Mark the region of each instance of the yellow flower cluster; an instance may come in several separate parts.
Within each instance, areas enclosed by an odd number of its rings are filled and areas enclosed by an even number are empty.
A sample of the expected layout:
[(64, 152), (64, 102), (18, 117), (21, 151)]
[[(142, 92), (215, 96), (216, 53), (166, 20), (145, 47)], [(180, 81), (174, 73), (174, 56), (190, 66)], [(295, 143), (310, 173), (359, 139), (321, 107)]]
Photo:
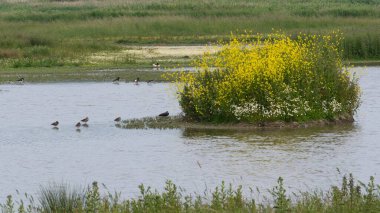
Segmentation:
[[(300, 34), (295, 39), (282, 33), (274, 33), (264, 37), (263, 35), (232, 37), (228, 43), (223, 44), (222, 50), (215, 55), (205, 54), (199, 60), (195, 61), (196, 73), (182, 73), (177, 78), (180, 94), (180, 103), (186, 115), (197, 120), (222, 121), (245, 120), (249, 121), (274, 120), (303, 120), (333, 117), (335, 112), (323, 110), (322, 102), (328, 102), (333, 100), (343, 107), (339, 112), (353, 113), (357, 109), (359, 95), (357, 84), (348, 75), (347, 71), (343, 66), (339, 46), (342, 37), (340, 33), (333, 33), (329, 35), (312, 35)], [(300, 109), (304, 104), (298, 104), (293, 100), (302, 100), (302, 103), (315, 103), (306, 105), (307, 109)], [(236, 110), (237, 108), (241, 112), (253, 112), (243, 118)], [(351, 96), (350, 105), (344, 104), (348, 102), (344, 96)], [(255, 106), (253, 110), (244, 109), (244, 106)], [(287, 109), (291, 106), (298, 107), (294, 109)], [(278, 107), (279, 106), (289, 106), (288, 108)], [(289, 90), (293, 92), (283, 92)]]

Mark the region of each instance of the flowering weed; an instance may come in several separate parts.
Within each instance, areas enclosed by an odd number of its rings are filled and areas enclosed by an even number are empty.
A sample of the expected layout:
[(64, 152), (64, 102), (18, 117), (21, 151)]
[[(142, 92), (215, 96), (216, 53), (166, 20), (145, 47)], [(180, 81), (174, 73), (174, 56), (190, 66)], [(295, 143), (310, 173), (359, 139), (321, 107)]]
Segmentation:
[(292, 38), (280, 32), (271, 34), (265, 37), (259, 34), (253, 36), (248, 34), (244, 36), (233, 36), (229, 42), (223, 44), (222, 50), (215, 55), (205, 54), (198, 60), (194, 62), (197, 69), (196, 73), (183, 73), (177, 76), (180, 104), (187, 117), (198, 121), (225, 122), (237, 121), (254, 122), (282, 120), (283, 121), (302, 121), (322, 119), (334, 119), (341, 116), (352, 116), (358, 107), (360, 93), (357, 79), (350, 77), (348, 70), (343, 64), (341, 51), (339, 47), (343, 37), (340, 33), (334, 32), (328, 35), (315, 35), (299, 34), (296, 38)]

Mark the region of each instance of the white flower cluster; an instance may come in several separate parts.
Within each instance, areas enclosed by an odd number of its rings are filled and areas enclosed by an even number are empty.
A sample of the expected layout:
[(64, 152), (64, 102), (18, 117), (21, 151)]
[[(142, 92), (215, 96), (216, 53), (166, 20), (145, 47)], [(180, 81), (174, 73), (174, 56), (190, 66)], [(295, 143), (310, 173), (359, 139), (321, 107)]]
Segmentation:
[[(298, 91), (287, 85), (286, 85), (282, 91), (273, 97), (267, 97), (266, 101), (264, 105), (258, 102), (254, 99), (249, 102), (244, 103), (240, 105), (235, 105), (231, 107), (232, 112), (238, 120), (256, 121), (263, 119), (284, 119), (284, 120), (302, 117), (306, 116), (308, 112), (312, 110), (309, 102), (302, 97), (302, 92)], [(324, 114), (335, 114), (340, 112), (343, 110), (342, 105), (335, 98), (330, 101), (322, 101), (322, 107)]]
[(295, 98), (282, 100), (283, 99), (276, 99), (268, 98), (269, 106), (265, 107), (254, 100), (248, 103), (246, 103), (241, 106), (235, 106), (237, 105), (232, 106), (232, 111), (238, 120), (240, 120), (244, 118), (249, 120), (251, 118), (264, 118), (269, 119), (285, 117), (289, 118), (292, 117), (303, 116), (307, 114), (311, 109), (308, 102), (298, 97)]
[[(268, 97), (265, 106), (261, 105), (255, 100), (253, 100), (240, 106), (233, 106), (232, 111), (238, 120), (244, 119), (249, 120), (254, 120), (263, 118), (266, 119), (286, 119), (304, 116), (311, 111), (311, 108), (308, 101), (304, 100), (299, 94), (301, 93), (291, 87), (286, 85), (281, 93), (272, 98), (273, 97)], [(339, 107), (339, 104), (333, 105)]]
[(245, 117), (249, 117), (253, 115), (261, 113), (263, 110), (263, 106), (259, 104), (254, 100), (252, 102), (248, 103), (246, 103), (242, 106), (238, 106), (234, 105), (232, 106), (232, 110), (237, 119), (240, 120)]
[(272, 113), (271, 117), (290, 117), (305, 116), (307, 112), (309, 112), (311, 109), (309, 105), (309, 102), (299, 97), (288, 97), (284, 99), (279, 99), (273, 100), (269, 99), (270, 103), (270, 110)]
[(329, 112), (333, 113), (337, 113), (342, 111), (342, 104), (340, 103), (334, 98), (335, 99), (331, 99), (333, 100), (329, 102), (325, 101), (322, 102), (322, 108), (324, 112), (325, 113), (329, 113)]

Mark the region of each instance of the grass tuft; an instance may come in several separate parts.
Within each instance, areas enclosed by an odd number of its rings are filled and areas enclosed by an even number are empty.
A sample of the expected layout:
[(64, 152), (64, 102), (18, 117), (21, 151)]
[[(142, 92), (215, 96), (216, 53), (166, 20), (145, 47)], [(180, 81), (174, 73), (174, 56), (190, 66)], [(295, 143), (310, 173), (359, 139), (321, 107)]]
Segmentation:
[(39, 208), (40, 212), (52, 213), (59, 212), (75, 212), (76, 209), (81, 209), (83, 204), (83, 190), (79, 189), (72, 188), (68, 185), (64, 184), (52, 184), (48, 186), (40, 188), (38, 199), (40, 204)]

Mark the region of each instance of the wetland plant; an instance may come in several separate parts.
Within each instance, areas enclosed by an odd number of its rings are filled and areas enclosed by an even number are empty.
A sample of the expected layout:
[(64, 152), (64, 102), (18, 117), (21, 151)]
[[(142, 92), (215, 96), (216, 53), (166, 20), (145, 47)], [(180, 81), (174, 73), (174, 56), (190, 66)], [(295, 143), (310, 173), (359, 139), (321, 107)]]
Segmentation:
[(233, 36), (229, 42), (223, 44), (222, 50), (215, 55), (207, 54), (194, 63), (197, 68), (197, 73), (183, 73), (176, 76), (179, 93), (179, 101), (186, 117), (198, 121), (217, 122), (238, 122), (297, 121), (348, 119), (352, 117), (359, 105), (360, 89), (356, 78), (349, 73), (348, 68), (344, 66), (340, 44), (343, 39), (341, 33), (334, 32), (328, 35), (314, 35), (300, 34), (295, 39), (283, 33), (273, 33), (266, 37), (258, 33), (256, 41), (251, 40), (252, 35), (247, 34), (246, 39), (242, 36), (237, 37)]
[(46, 187), (41, 187), (38, 196), (38, 200), (41, 205), (37, 208), (41, 212), (51, 213), (60, 212), (73, 212), (77, 209), (81, 209), (83, 205), (83, 201), (84, 199), (83, 194), (83, 190), (79, 189), (72, 188), (68, 185), (64, 184), (52, 184)]
[[(80, 189), (76, 190), (64, 185), (50, 185), (41, 189), (39, 193), (39, 202), (37, 205), (32, 199), (24, 203), (29, 203), (26, 209), (23, 201), (18, 202), (14, 202), (12, 196), (8, 196), (4, 204), (0, 205), (2, 212), (8, 213), (17, 212), (76, 212), (80, 213), (89, 212), (109, 213), (120, 212), (235, 212), (336, 212), (379, 212), (380, 208), (380, 186), (374, 183), (374, 177), (370, 177), (369, 183), (365, 184), (356, 180), (351, 174), (348, 176), (344, 176), (340, 186), (331, 186), (329, 190), (325, 191), (301, 192), (289, 194), (286, 189), (283, 178), (279, 177), (277, 186), (269, 190), (269, 196), (258, 198), (264, 201), (259, 203), (253, 198), (256, 191), (250, 189), (251, 194), (243, 192), (242, 186), (234, 187), (230, 184), (226, 184), (223, 182), (213, 190), (209, 191), (207, 189), (202, 195), (198, 194), (186, 194), (185, 191), (176, 185), (171, 181), (167, 181), (163, 190), (155, 190), (142, 184), (139, 186), (140, 192), (137, 198), (133, 198), (122, 200), (119, 193), (112, 194), (108, 192), (102, 195), (96, 181), (85, 191)], [(260, 195), (258, 188), (257, 191)]]

